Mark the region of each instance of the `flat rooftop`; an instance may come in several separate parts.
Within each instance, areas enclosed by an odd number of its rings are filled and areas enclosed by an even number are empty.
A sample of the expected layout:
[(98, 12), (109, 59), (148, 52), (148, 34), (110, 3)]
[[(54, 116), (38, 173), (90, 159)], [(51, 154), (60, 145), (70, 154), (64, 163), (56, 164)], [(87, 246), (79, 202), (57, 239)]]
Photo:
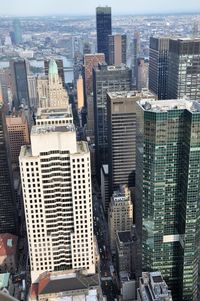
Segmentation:
[(131, 91), (125, 91), (109, 92), (108, 94), (111, 100), (112, 99), (129, 98), (142, 98), (142, 97), (146, 98), (150, 98), (154, 99), (155, 97), (149, 90), (145, 90), (141, 92), (137, 91), (138, 90), (135, 90)]
[(65, 118), (72, 117), (71, 106), (69, 106), (65, 108), (38, 108), (37, 114), (37, 118), (38, 120), (43, 119), (54, 119)]
[(131, 232), (129, 231), (118, 231), (117, 234), (119, 238), (120, 242), (121, 242), (125, 243), (130, 242), (132, 241)]
[(68, 124), (70, 125), (65, 125), (59, 126), (53, 125), (45, 126), (47, 125), (41, 126), (37, 125), (32, 127), (31, 134), (32, 135), (36, 135), (41, 134), (41, 135), (49, 133), (58, 132), (75, 132), (75, 126), (72, 124)]
[(187, 110), (191, 112), (200, 112), (200, 103), (197, 101), (192, 101), (188, 99), (178, 99), (172, 100), (174, 99), (166, 100), (165, 100), (145, 99), (142, 99), (137, 102), (140, 107), (145, 111), (155, 112), (166, 112), (172, 110)]

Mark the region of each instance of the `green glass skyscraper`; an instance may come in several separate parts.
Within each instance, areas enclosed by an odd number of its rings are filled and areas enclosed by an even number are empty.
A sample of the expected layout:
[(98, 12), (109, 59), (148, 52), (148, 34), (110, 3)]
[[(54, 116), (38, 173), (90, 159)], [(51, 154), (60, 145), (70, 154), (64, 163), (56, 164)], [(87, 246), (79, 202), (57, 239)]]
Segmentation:
[(137, 123), (136, 172), (136, 224), (141, 238), (142, 269), (145, 271), (154, 271), (159, 270), (163, 275), (173, 294), (173, 300), (192, 301), (197, 301), (198, 254), (199, 236), (200, 229), (199, 225), (200, 217), (199, 211), (200, 191), (200, 105), (198, 102), (181, 99), (183, 100), (169, 100), (163, 101), (147, 100), (142, 100), (138, 102), (137, 111)]

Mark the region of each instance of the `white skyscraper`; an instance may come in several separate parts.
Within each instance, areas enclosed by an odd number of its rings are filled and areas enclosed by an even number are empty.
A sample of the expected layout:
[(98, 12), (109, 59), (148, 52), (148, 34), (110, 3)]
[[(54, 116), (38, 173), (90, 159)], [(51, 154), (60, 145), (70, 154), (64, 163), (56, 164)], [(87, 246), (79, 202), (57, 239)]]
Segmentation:
[(93, 232), (93, 222), (91, 180), (90, 153), (86, 142), (77, 142), (75, 128), (73, 124), (56, 124), (52, 125), (46, 124), (42, 124), (41, 120), (31, 129), (31, 146), (23, 146), (19, 157), (23, 191), (26, 220), (29, 245), (32, 284), (37, 282), (40, 274), (46, 271), (55, 271), (71, 269), (85, 269), (91, 274), (95, 273), (94, 241)]

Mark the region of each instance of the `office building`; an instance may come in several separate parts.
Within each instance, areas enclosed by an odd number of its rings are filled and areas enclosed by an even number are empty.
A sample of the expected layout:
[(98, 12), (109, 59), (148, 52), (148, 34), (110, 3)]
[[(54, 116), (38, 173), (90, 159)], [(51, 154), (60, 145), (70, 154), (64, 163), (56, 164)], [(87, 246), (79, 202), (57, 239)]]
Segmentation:
[(124, 65), (116, 67), (117, 66), (108, 66), (105, 64), (103, 64), (93, 69), (93, 86), (94, 108), (95, 134), (96, 160), (97, 169), (97, 173), (100, 178), (100, 169), (102, 164), (106, 164), (108, 161), (108, 148), (107, 125), (107, 92), (124, 91), (131, 91), (131, 80), (132, 74), (130, 69)]
[(77, 142), (75, 128), (73, 124), (64, 125), (60, 123), (52, 125), (44, 124), (40, 119), (40, 125), (32, 126), (31, 137), (31, 145), (22, 147), (20, 155), (20, 167), (22, 183), (29, 248), (30, 263), (32, 283), (38, 282), (38, 278), (43, 272), (50, 271), (56, 271), (72, 269), (78, 270), (83, 269), (89, 274), (95, 274), (95, 266), (92, 203), (90, 153), (87, 143), (82, 141)]
[(104, 63), (105, 61), (105, 55), (102, 53), (98, 53), (94, 54), (85, 54), (84, 57), (84, 76), (85, 88), (86, 98), (92, 93), (93, 89), (93, 68), (99, 64)]
[(63, 88), (62, 79), (59, 77), (57, 64), (55, 60), (51, 60), (49, 64), (49, 67), (48, 76), (44, 76), (40, 77), (37, 78), (37, 82), (38, 102), (38, 107), (43, 107), (41, 108), (50, 107), (61, 107), (65, 108), (68, 104), (68, 96), (67, 91)]
[(18, 166), (19, 160), (19, 153), (20, 155), (21, 146), (30, 144), (29, 134), (28, 123), (24, 114), (20, 113), (18, 116), (12, 115), (14, 116), (7, 116), (6, 119), (7, 135), (8, 143), (10, 154), (11, 163), (13, 163)]
[(132, 248), (133, 242), (132, 238), (131, 231), (117, 231), (116, 234), (116, 262), (118, 274), (121, 272), (125, 271), (131, 273), (132, 267)]
[(198, 177), (200, 166), (200, 137), (199, 133), (200, 123), (200, 104), (196, 101), (191, 101), (183, 99), (177, 100), (142, 100), (138, 102), (137, 111), (138, 120), (137, 133), (136, 200), (135, 204), (136, 220), (136, 228), (138, 232), (138, 236), (142, 239), (142, 269), (148, 271), (160, 271), (168, 284), (174, 300), (197, 300), (197, 289), (199, 252), (197, 243), (199, 235), (199, 211), (197, 210), (199, 201), (199, 177)]
[(95, 143), (94, 124), (94, 109), (93, 96), (88, 96), (87, 99), (87, 124), (85, 126), (85, 135), (92, 145), (93, 144)]
[(28, 75), (28, 90), (29, 94), (30, 106), (33, 110), (36, 110), (37, 108), (38, 103), (37, 98), (37, 78), (33, 75)]
[(108, 151), (109, 177), (109, 181), (110, 197), (114, 190), (118, 189), (121, 184), (126, 184), (130, 187), (135, 187), (135, 179), (136, 157), (136, 103), (138, 99), (145, 98), (151, 98), (154, 96), (147, 90), (140, 93), (136, 91), (123, 91), (117, 90), (120, 92), (109, 92), (107, 95), (107, 103), (108, 137)]
[(156, 300), (165, 301), (173, 301), (172, 296), (170, 291), (160, 272), (153, 272), (147, 273), (149, 272), (143, 272), (141, 277), (140, 278), (139, 283), (139, 287), (137, 291), (137, 301), (158, 301)]
[(158, 99), (163, 99), (163, 100), (168, 98), (168, 79), (169, 57), (169, 38), (160, 38), (150, 37), (149, 61), (149, 90), (156, 95)]
[(1, 200), (0, 209), (0, 233), (8, 233), (16, 235), (17, 234), (16, 211), (14, 199), (10, 174), (10, 169), (8, 159), (8, 151), (6, 143), (6, 131), (5, 116), (4, 107), (2, 103), (0, 103), (0, 202)]
[(168, 98), (171, 99), (181, 98), (186, 96), (193, 100), (200, 99), (200, 38), (194, 38), (170, 39), (169, 44), (169, 57), (168, 80)]
[(147, 89), (148, 87), (148, 82), (149, 64), (149, 60), (144, 58), (138, 58), (137, 61), (136, 79), (136, 87), (138, 91), (142, 91), (143, 89)]
[(13, 22), (13, 29), (12, 38), (13, 36), (12, 42), (17, 45), (22, 43), (22, 36), (21, 23), (19, 19), (15, 19)]
[(83, 108), (84, 104), (84, 91), (83, 78), (80, 74), (79, 77), (77, 81), (77, 106), (78, 110), (81, 110)]
[(109, 47), (108, 36), (112, 34), (112, 28), (111, 11), (111, 7), (106, 7), (97, 7), (96, 10), (96, 20), (97, 40), (97, 52), (100, 53), (104, 53), (105, 55), (105, 60), (107, 64), (109, 61)]
[(131, 193), (127, 186), (123, 185), (119, 188), (119, 190), (114, 192), (111, 198), (111, 201), (109, 205), (108, 218), (108, 223), (110, 239), (111, 249), (115, 254), (116, 244), (116, 235), (117, 231), (130, 231), (133, 223), (133, 205), (131, 199)]
[(103, 164), (101, 168), (101, 196), (104, 209), (106, 215), (107, 217), (109, 205), (110, 201), (109, 190), (109, 173), (108, 166), (107, 164)]
[(108, 39), (109, 47), (109, 65), (113, 65), (118, 66), (122, 64), (126, 64), (126, 60), (127, 42), (126, 35), (116, 34), (114, 35), (109, 35)]
[[(62, 82), (63, 88), (65, 88), (65, 82), (64, 69), (63, 60), (61, 59), (55, 59), (55, 61), (57, 65), (58, 70), (58, 74)], [(48, 76), (49, 74), (49, 67), (51, 60), (49, 59), (44, 61), (45, 75)]]
[(10, 63), (11, 74), (12, 84), (12, 89), (14, 101), (14, 105), (15, 109), (19, 109), (20, 106), (30, 107), (29, 96), (28, 88), (27, 71), (27, 64), (25, 60), (19, 59), (21, 60), (12, 60)]
[(133, 58), (132, 61), (132, 68), (133, 84), (135, 88), (136, 82), (137, 66), (137, 60), (140, 55), (140, 45), (141, 47), (140, 42), (141, 44), (140, 39), (140, 34), (139, 32), (135, 32), (134, 34), (133, 43), (132, 41), (132, 46), (133, 50), (132, 48), (133, 53), (132, 58)]

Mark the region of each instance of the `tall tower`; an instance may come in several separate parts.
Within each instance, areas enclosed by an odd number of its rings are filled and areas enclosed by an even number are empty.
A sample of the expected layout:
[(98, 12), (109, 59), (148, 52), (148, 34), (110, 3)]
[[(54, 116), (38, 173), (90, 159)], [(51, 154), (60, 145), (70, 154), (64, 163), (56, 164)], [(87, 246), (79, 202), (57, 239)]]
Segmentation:
[(3, 103), (0, 102), (0, 233), (4, 233), (17, 234), (16, 210), (14, 201), (11, 181), (9, 169), (8, 156), (8, 152), (6, 142), (6, 129)]
[(97, 173), (100, 177), (100, 171), (101, 165), (107, 163), (108, 159), (108, 147), (107, 124), (107, 92), (122, 91), (131, 91), (131, 80), (132, 74), (130, 69), (124, 65), (116, 67), (114, 66), (107, 66), (106, 64), (102, 64), (97, 67), (93, 69), (93, 86), (94, 108), (95, 134), (96, 159)]
[(171, 289), (172, 290), (173, 300), (193, 301), (197, 300), (198, 279), (199, 241), (199, 220), (200, 216), (198, 211), (200, 184), (199, 178), (200, 162), (200, 137), (199, 133), (200, 125), (200, 106), (198, 102), (181, 99), (182, 100), (142, 100), (138, 102), (137, 111), (138, 120), (137, 133), (136, 188), (136, 227), (142, 240), (142, 269), (149, 271), (160, 271)]
[(17, 110), (21, 105), (24, 105), (30, 107), (29, 98), (28, 86), (27, 71), (27, 65), (25, 60), (19, 59), (21, 60), (14, 60), (10, 62), (11, 74), (12, 81), (12, 85), (14, 100), (14, 106)]
[(115, 35), (109, 35), (109, 41), (108, 39), (109, 47), (109, 65), (113, 65), (118, 66), (122, 64), (126, 64), (126, 57), (127, 45), (126, 47), (127, 42), (126, 35), (117, 34)]
[(169, 57), (168, 80), (168, 98), (172, 99), (181, 98), (185, 96), (189, 97), (190, 99), (195, 100), (200, 98), (200, 42), (200, 38), (194, 38), (176, 39), (170, 39), (169, 44)]
[[(57, 65), (58, 70), (58, 74), (59, 76), (62, 80), (63, 88), (65, 88), (65, 82), (64, 69), (63, 60), (61, 59), (56, 59), (55, 61)], [(51, 61), (49, 58), (48, 60), (46, 60), (44, 61), (45, 75), (48, 76), (49, 72), (49, 65)]]
[(93, 230), (92, 198), (90, 157), (90, 153), (86, 142), (77, 142), (75, 129), (74, 125), (64, 122), (64, 115), (57, 124), (46, 124), (41, 120), (38, 121), (38, 125), (32, 127), (31, 138), (31, 145), (22, 147), (20, 155), (20, 166), (27, 228), (28, 236), (32, 283), (38, 282), (38, 278), (43, 272), (73, 269), (77, 270), (84, 269), (90, 274), (95, 273), (94, 243)]
[(151, 37), (150, 40), (149, 62), (149, 90), (153, 93), (159, 98), (157, 99), (167, 99), (168, 95), (168, 74), (169, 52), (169, 38), (159, 38)]
[(18, 20), (20, 19), (15, 19), (13, 22), (13, 36), (14, 40), (13, 38), (14, 42), (13, 40), (14, 44), (16, 44), (17, 45), (22, 43), (22, 37), (21, 22)]
[(108, 36), (112, 34), (112, 28), (111, 11), (111, 7), (106, 7), (97, 7), (96, 10), (96, 20), (97, 40), (97, 52), (100, 53), (104, 53), (105, 55), (105, 60), (108, 64), (109, 61)]

